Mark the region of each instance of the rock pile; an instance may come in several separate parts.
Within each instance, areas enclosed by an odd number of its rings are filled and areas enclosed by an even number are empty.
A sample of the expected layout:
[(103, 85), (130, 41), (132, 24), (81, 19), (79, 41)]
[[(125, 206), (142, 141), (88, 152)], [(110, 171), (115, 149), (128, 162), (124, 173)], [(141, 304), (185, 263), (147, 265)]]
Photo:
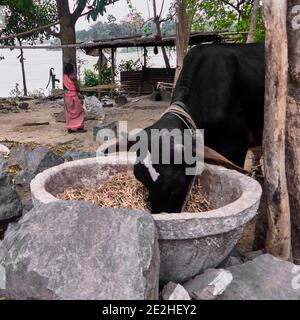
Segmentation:
[(2, 100), (0, 104), (0, 113), (11, 113), (9, 112), (15, 113), (19, 113), (21, 109), (22, 110), (29, 110), (30, 108), (29, 104), (24, 102), (18, 103), (12, 100)]

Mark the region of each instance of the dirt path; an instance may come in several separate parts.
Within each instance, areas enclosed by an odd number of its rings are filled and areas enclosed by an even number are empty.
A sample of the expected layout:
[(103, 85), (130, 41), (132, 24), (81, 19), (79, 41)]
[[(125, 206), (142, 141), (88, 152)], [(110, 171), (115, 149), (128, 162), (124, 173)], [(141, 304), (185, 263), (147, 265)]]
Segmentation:
[[(93, 139), (93, 127), (99, 122), (96, 120), (88, 120), (85, 124), (88, 133), (74, 134), (68, 134), (64, 123), (57, 123), (52, 115), (63, 110), (63, 106), (57, 102), (50, 102), (38, 104), (31, 102), (30, 105), (31, 110), (25, 111), (21, 110), (20, 113), (11, 113), (6, 114), (0, 113), (0, 141), (7, 140), (21, 142), (33, 142), (44, 145), (49, 144), (53, 145), (74, 142), (75, 149), (81, 150), (92, 151), (97, 149), (98, 145)], [(168, 106), (169, 102), (154, 102), (144, 97), (141, 100), (134, 102), (135, 100), (124, 107), (105, 108), (105, 122), (118, 121), (128, 121), (128, 126), (129, 130), (136, 128), (143, 128), (150, 125), (158, 119), (161, 114)], [(24, 123), (31, 123), (33, 122), (49, 122), (49, 125), (23, 127)]]

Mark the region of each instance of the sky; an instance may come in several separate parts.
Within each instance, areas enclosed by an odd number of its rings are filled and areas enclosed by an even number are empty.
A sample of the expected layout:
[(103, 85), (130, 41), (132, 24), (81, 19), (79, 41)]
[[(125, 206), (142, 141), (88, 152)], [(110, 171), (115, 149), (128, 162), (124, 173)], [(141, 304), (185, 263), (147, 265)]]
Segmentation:
[[(114, 4), (107, 6), (107, 13), (102, 17), (100, 16), (97, 21), (107, 21), (107, 14), (111, 14), (116, 17), (118, 21), (122, 20), (129, 12), (129, 9), (126, 0), (120, 0)], [(133, 7), (136, 7), (137, 11), (140, 12), (145, 19), (149, 19), (149, 9), (150, 11), (150, 16), (154, 15), (153, 14), (152, 5), (152, 0), (132, 0)], [(85, 17), (81, 17), (78, 21), (76, 25), (76, 30), (87, 29), (91, 25), (95, 23), (94, 21), (88, 22)], [(170, 6), (171, 0), (165, 0), (164, 10), (163, 11), (163, 15), (167, 13)], [(158, 11), (160, 10), (161, 6), (163, 0), (156, 0), (157, 4)], [(71, 11), (73, 7), (76, 0), (69, 0)]]

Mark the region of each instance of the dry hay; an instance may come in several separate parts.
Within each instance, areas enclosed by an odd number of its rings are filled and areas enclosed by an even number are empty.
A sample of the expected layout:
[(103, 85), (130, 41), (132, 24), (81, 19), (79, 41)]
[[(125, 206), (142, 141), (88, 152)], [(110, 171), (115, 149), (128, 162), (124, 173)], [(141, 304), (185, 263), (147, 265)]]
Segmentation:
[[(67, 188), (64, 192), (57, 195), (58, 199), (69, 200), (78, 200), (91, 202), (102, 207), (137, 209), (150, 212), (150, 205), (147, 199), (148, 197), (148, 191), (134, 176), (131, 172), (117, 174), (103, 183), (97, 189), (87, 188), (78, 189), (72, 188)], [(201, 189), (199, 180), (196, 180), (189, 198), (185, 206), (183, 211), (188, 212), (202, 212), (212, 210), (213, 208), (210, 202)]]

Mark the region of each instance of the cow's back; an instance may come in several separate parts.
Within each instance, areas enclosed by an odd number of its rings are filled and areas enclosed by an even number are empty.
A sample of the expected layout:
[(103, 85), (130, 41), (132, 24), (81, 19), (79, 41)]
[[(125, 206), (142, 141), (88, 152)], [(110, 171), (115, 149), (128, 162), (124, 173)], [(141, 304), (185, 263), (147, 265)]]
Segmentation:
[[(263, 118), (265, 68), (264, 54), (264, 44), (213, 44), (211, 45), (200, 45), (196, 46), (190, 50), (185, 59), (183, 68), (175, 89), (172, 101), (182, 101), (187, 105), (199, 128), (205, 129), (205, 136), (207, 144), (218, 149), (218, 144), (222, 143), (222, 137), (229, 139), (231, 135), (234, 136), (238, 134), (249, 134), (249, 139), (256, 140), (262, 136)], [(246, 129), (248, 133), (244, 132)]]

